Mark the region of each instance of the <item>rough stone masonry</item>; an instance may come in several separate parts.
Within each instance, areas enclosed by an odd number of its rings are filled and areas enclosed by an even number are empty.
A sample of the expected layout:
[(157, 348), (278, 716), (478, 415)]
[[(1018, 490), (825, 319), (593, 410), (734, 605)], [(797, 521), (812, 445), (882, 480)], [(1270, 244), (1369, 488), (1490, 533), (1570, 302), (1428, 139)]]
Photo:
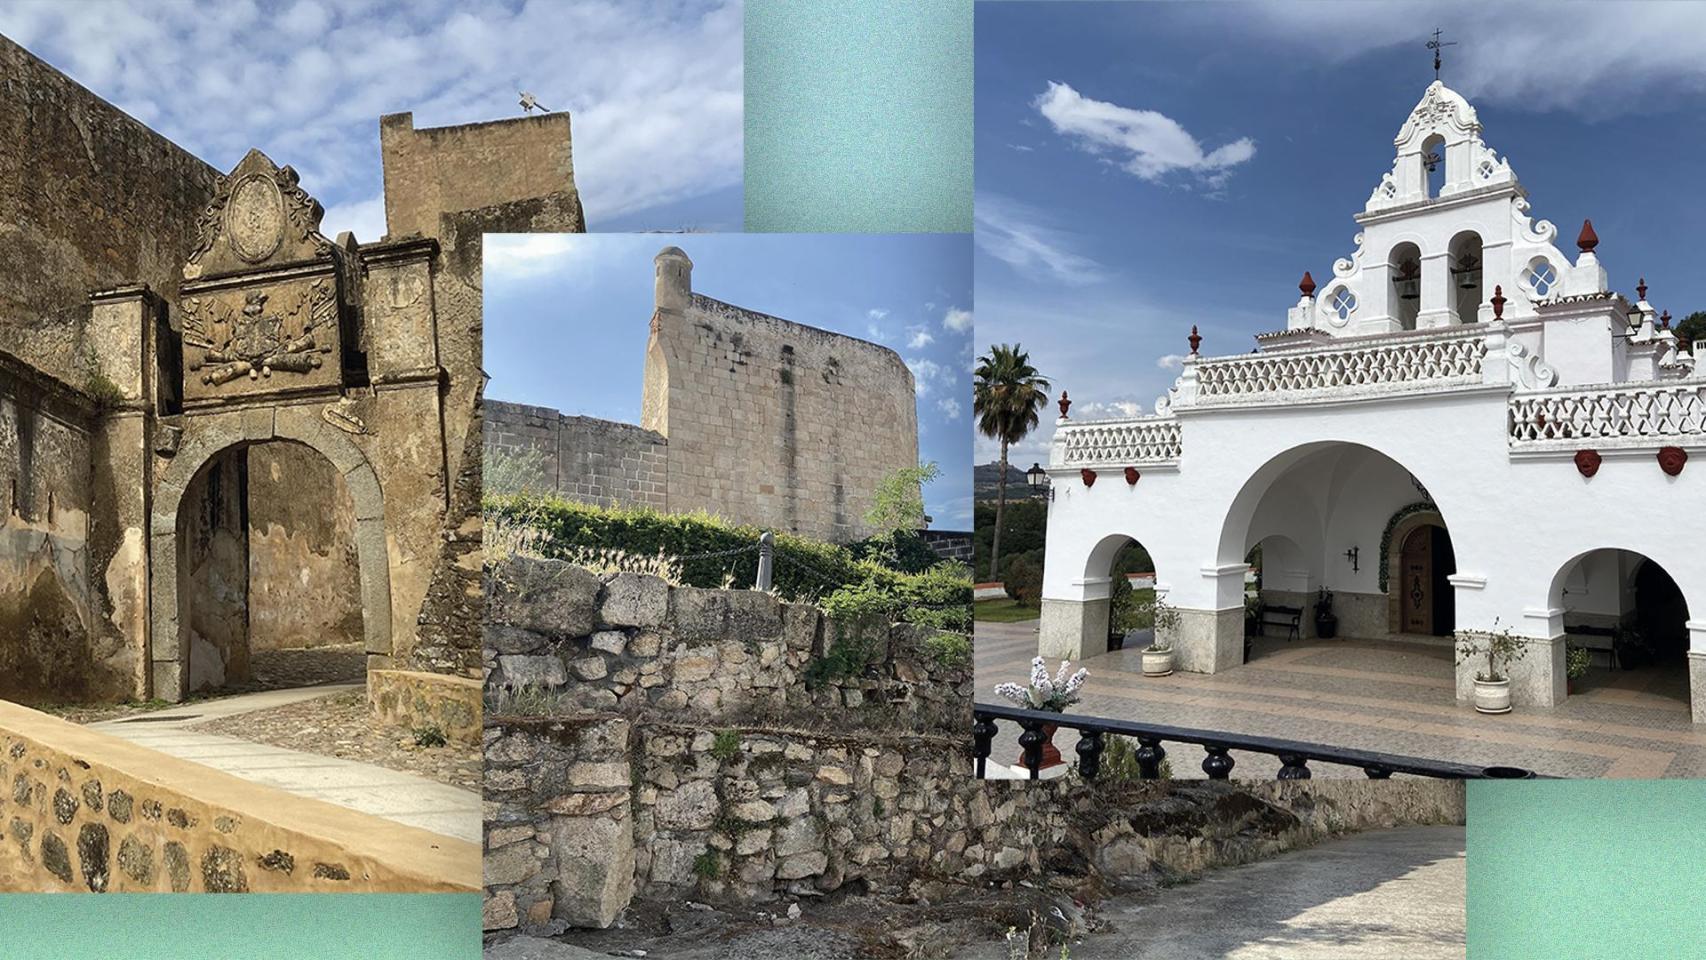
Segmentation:
[(30, 701), (181, 696), (245, 679), (253, 648), (364, 642), (371, 667), (471, 678), (478, 672), (481, 335), (481, 250), (484, 231), (583, 230), (566, 114), (420, 130), (406, 113), (379, 120), (388, 235), (364, 241), (320, 234), (321, 207), (292, 169), (254, 151), (223, 174), (10, 42), (0, 37), (1, 129), (0, 332), (0, 666), (0, 695)]
[(570, 499), (606, 505), (646, 506), (671, 512), (707, 511), (733, 521), (838, 542), (860, 539), (872, 532), (865, 520), (879, 482), (897, 469), (917, 465), (918, 435), (914, 378), (901, 357), (890, 348), (717, 301), (692, 289), (692, 263), (685, 252), (672, 245), (655, 256), (655, 299), (645, 362), (640, 425), (561, 415), (553, 409), (495, 402), (487, 404), (487, 449), (512, 454), (532, 446), (545, 454), (545, 475), (537, 480)]

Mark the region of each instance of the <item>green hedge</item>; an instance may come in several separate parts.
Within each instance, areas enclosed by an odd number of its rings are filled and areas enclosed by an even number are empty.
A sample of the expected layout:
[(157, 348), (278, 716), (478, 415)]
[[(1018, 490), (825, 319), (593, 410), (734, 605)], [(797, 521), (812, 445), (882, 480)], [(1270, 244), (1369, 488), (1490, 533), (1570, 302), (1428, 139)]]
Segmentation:
[[(772, 587), (782, 599), (819, 601), (831, 612), (863, 606), (890, 614), (894, 619), (970, 631), (971, 583), (964, 565), (941, 561), (922, 573), (906, 573), (857, 556), (849, 548), (777, 532)], [(756, 527), (735, 525), (706, 514), (665, 514), (645, 508), (608, 508), (573, 502), (553, 496), (523, 495), (488, 495), (483, 502), (485, 518), (523, 525), (541, 531), (540, 554), (559, 558), (576, 549), (618, 549), (631, 555), (687, 558), (755, 547), (762, 531)], [(680, 582), (695, 587), (751, 586), (756, 578), (758, 551), (751, 549), (731, 555), (682, 560)], [(857, 596), (835, 597), (844, 588)]]

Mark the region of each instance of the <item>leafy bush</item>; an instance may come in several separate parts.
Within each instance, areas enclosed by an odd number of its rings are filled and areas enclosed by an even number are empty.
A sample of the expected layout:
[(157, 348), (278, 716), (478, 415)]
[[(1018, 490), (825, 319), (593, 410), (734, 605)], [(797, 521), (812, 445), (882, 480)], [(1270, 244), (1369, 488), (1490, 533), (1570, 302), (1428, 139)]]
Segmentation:
[(434, 725), (430, 725), (414, 729), (413, 734), (413, 740), (416, 745), (425, 748), (441, 747), (446, 746), (448, 742), (446, 736), (440, 727)]
[[(1013, 499), (1016, 492), (1010, 485), (1009, 498), (1003, 515), (1002, 570), (1006, 569), (1007, 558), (1031, 551), (1040, 551), (1045, 543), (1047, 517), (1047, 502), (1040, 499)], [(979, 580), (998, 580), (1000, 571), (991, 574), (989, 563), (995, 519), (995, 504), (993, 500), (979, 500), (974, 506), (973, 540), (975, 573)]]
[(1033, 554), (1028, 553), (1015, 558), (1007, 568), (1004, 580), (1008, 592), (1020, 605), (1034, 607), (1040, 604), (1043, 581), (1043, 568), (1040, 559), (1035, 559)]
[[(541, 556), (572, 561), (589, 551), (621, 551), (633, 556), (680, 558), (680, 584), (698, 587), (747, 586), (756, 582), (760, 528), (730, 524), (704, 513), (666, 514), (644, 508), (602, 507), (568, 501), (552, 495), (487, 495), (482, 506), (487, 528), (519, 525), (537, 533), (531, 548)], [(863, 579), (853, 553), (845, 547), (776, 532), (773, 590), (786, 600), (814, 600), (844, 584)]]
[(849, 545), (849, 550), (856, 559), (870, 559), (891, 568), (910, 573), (920, 573), (942, 562), (941, 557), (919, 531), (910, 530), (875, 536)]
[(973, 651), (971, 640), (965, 635), (959, 633), (939, 632), (932, 636), (925, 644), (932, 659), (939, 665), (946, 668), (962, 668), (970, 665)]

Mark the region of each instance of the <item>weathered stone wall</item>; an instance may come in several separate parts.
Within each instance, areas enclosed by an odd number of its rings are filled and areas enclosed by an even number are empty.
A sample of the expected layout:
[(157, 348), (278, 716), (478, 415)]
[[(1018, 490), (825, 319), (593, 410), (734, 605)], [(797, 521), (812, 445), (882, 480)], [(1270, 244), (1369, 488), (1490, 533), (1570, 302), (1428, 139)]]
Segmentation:
[(82, 385), (90, 371), (84, 357), (89, 292), (130, 283), (145, 283), (168, 296), (177, 289), (179, 267), (193, 237), (196, 220), (211, 195), (216, 174), (212, 168), (4, 37), (0, 37), (0, 195), (6, 226), (0, 240), (0, 347), (70, 383)]
[(715, 730), (696, 725), (590, 714), (568, 719), (506, 719), (487, 729), (486, 821), (486, 930), (544, 932), (557, 925), (609, 927), (634, 896), (751, 902), (834, 891), (856, 880), (898, 893), (934, 883), (1144, 883), (1196, 876), (1212, 868), (1254, 861), (1350, 831), (1464, 821), (1463, 784), (1449, 781), (1237, 783), (1190, 781), (1088, 785), (1078, 780), (1026, 784), (973, 779), (963, 737), (836, 733), (750, 727)]
[(920, 531), (920, 535), (942, 559), (955, 560), (970, 564), (974, 556), (973, 537), (970, 532), (925, 529)]
[(570, 116), (564, 111), (514, 119), (416, 130), (411, 113), (386, 115), (380, 121), (381, 148), (384, 157), (386, 220), (392, 237), (416, 233), (435, 237), (441, 212), (466, 211), (552, 195), (575, 196), (575, 221), (562, 225), (565, 232), (583, 232), (573, 173)]
[[(634, 573), (598, 576), (561, 561), (510, 558), (489, 573), (485, 651), (488, 688), (548, 693), (561, 709), (604, 710), (696, 717), (711, 722), (821, 714), (841, 724), (881, 729), (896, 722), (921, 729), (968, 729), (973, 691), (969, 659), (937, 650), (931, 643), (938, 631), (905, 624), (844, 624), (828, 620), (814, 605), (782, 602), (771, 594), (750, 590), (719, 590), (672, 586), (658, 577)], [(814, 666), (845, 644), (863, 651), (864, 667), (809, 676)]]
[(0, 700), (0, 877), (0, 892), (468, 892), (473, 889), (479, 850), (472, 844), (245, 781)]
[(94, 405), (78, 391), (36, 371), (13, 356), (0, 352), (0, 503), (6, 511), (0, 515), (0, 698), (33, 701), (69, 699), (101, 689), (112, 683), (109, 675), (91, 662), (89, 625), (96, 615), (99, 593), (91, 584), (88, 545), (90, 519)]
[(668, 461), (668, 442), (659, 434), (634, 425), (586, 417), (561, 415), (556, 409), (488, 400), (484, 406), (486, 449), (495, 453), (518, 456), (535, 449), (545, 456), (539, 476), (525, 479), (543, 490), (553, 490), (568, 499), (603, 506), (643, 506), (665, 510)]
[(673, 247), (658, 256), (658, 295), (646, 357), (642, 425), (666, 437), (669, 444), (667, 508), (675, 513), (703, 509), (736, 521), (838, 542), (860, 539), (872, 532), (864, 519), (880, 481), (897, 469), (917, 466), (918, 442), (914, 378), (900, 356), (889, 348), (727, 304), (690, 291), (691, 264)]
[[(247, 451), (249, 594), (248, 648), (253, 651), (359, 643), (363, 640), (359, 571), (355, 537), (355, 505), (341, 476), (327, 458), (298, 443), (277, 442), (251, 446)], [(312, 499), (297, 495), (302, 490), (320, 491), (323, 495)]]
[(483, 684), (477, 679), (416, 671), (392, 670), (372, 670), (368, 676), (368, 695), (372, 713), (380, 723), (412, 731), (436, 729), (448, 739), (471, 742), (480, 740)]

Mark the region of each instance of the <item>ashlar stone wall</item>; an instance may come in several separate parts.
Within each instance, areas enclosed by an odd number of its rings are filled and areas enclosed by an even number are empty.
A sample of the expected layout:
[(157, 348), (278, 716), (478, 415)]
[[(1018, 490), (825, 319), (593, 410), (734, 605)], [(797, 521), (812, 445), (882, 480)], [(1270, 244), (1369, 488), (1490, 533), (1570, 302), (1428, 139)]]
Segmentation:
[(865, 518), (879, 481), (896, 470), (918, 464), (915, 380), (901, 357), (887, 347), (721, 302), (692, 290), (690, 259), (673, 246), (656, 257), (656, 302), (646, 354), (642, 425), (669, 440), (668, 509), (677, 513), (701, 509), (741, 522), (841, 543), (870, 534)]
[(521, 458), (531, 450), (543, 455), (540, 472), (534, 477), (518, 478), (537, 490), (554, 491), (571, 500), (605, 506), (643, 506), (665, 510), (668, 457), (667, 442), (661, 435), (634, 425), (588, 417), (562, 415), (556, 409), (488, 400), (483, 407), (486, 450), (501, 455)]

